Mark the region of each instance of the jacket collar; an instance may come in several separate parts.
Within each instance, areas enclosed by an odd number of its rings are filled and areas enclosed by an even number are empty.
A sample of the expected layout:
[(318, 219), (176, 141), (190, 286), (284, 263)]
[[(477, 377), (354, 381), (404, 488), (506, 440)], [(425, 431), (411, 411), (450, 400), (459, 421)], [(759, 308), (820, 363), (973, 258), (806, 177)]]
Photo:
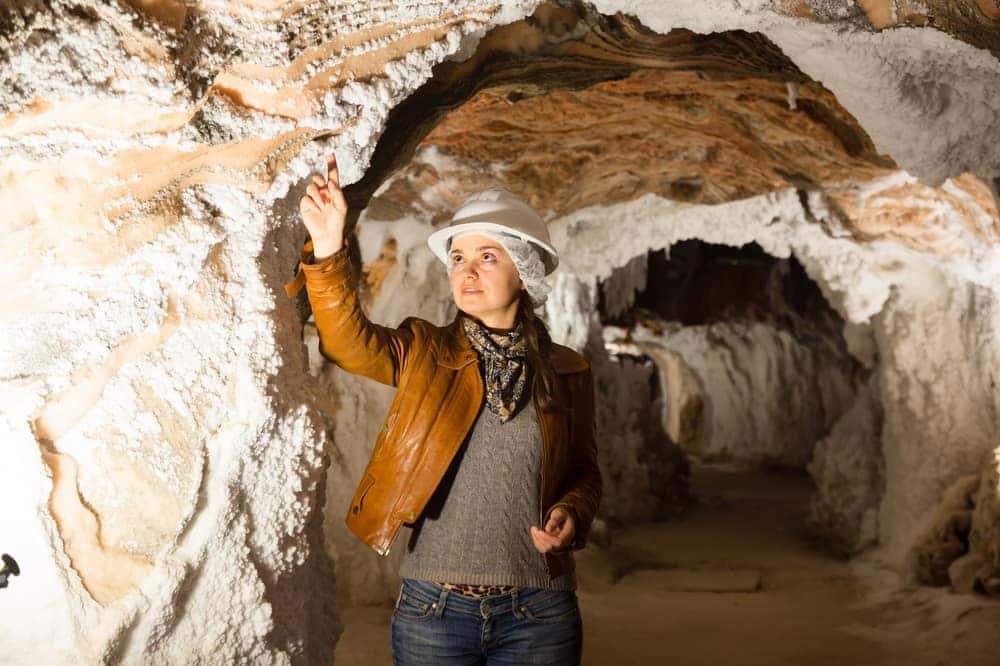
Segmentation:
[(437, 360), (439, 364), (455, 369), (460, 368), (478, 359), (478, 354), (467, 339), (461, 324), (461, 313), (458, 313), (449, 325), (444, 328), (444, 334), (438, 346)]
[[(439, 342), (437, 353), (437, 363), (449, 368), (458, 369), (478, 360), (478, 354), (469, 341), (462, 327), (461, 320), (461, 313), (458, 313), (449, 325), (443, 328), (444, 333)], [(576, 372), (586, 369), (588, 364), (584, 357), (565, 346), (554, 344), (550, 358), (555, 371), (560, 374)]]

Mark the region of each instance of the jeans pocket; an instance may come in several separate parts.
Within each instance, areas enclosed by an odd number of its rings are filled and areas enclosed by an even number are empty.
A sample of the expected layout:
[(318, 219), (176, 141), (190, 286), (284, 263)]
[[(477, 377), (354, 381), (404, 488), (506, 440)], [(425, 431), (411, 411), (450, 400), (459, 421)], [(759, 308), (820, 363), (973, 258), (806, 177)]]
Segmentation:
[(394, 610), (393, 615), (401, 619), (412, 620), (425, 620), (433, 616), (437, 608), (437, 603), (427, 601), (406, 591), (405, 586), (401, 591)]
[(558, 592), (551, 595), (546, 595), (536, 600), (530, 600), (521, 604), (520, 609), (525, 618), (530, 622), (541, 623), (554, 623), (575, 621), (579, 619), (579, 607), (576, 595), (572, 592)]

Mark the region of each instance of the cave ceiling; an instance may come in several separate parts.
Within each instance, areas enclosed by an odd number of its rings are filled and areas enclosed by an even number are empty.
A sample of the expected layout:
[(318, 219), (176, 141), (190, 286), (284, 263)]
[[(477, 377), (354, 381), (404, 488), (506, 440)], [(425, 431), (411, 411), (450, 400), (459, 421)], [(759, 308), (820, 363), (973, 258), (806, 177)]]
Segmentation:
[[(409, 213), (442, 225), (465, 195), (497, 181), (526, 196), (535, 208), (557, 217), (586, 207), (628, 201), (650, 193), (690, 204), (717, 204), (789, 188), (820, 193), (823, 205), (855, 240), (894, 238), (915, 248), (933, 252), (960, 252), (962, 243), (994, 242), (1000, 230), (996, 206), (988, 185), (972, 174), (963, 174), (938, 187), (928, 186), (899, 168), (890, 156), (879, 153), (863, 127), (842, 107), (831, 92), (804, 74), (765, 36), (740, 30), (705, 35), (678, 28), (665, 35), (649, 31), (628, 15), (602, 16), (577, 9), (543, 4), (531, 18), (492, 30), (468, 60), (438, 64), (433, 78), (392, 112), (367, 177), (355, 186), (358, 198), (369, 202), (368, 214), (387, 220)], [(376, 197), (368, 198), (389, 172), (393, 175)]]
[[(541, 3), (527, 18), (490, 29), (501, 4), (425, 2), (403, 12), (387, 6), (383, 23), (357, 24), (358, 14), (312, 2), (159, 2), (135, 0), (128, 4), (54, 1), (3, 5), (0, 35), (8, 61), (0, 119), (0, 148), (19, 157), (6, 168), (8, 191), (41, 191), (40, 174), (57, 173), (56, 193), (75, 200), (79, 233), (39, 224), (19, 246), (59, 247), (76, 260), (104, 265), (169, 227), (182, 213), (181, 194), (191, 187), (220, 185), (261, 196), (316, 136), (349, 135), (366, 161), (345, 171), (352, 210), (392, 217), (408, 209), (440, 224), (467, 193), (488, 182), (500, 182), (524, 194), (538, 208), (556, 216), (595, 204), (614, 204), (650, 193), (690, 204), (720, 203), (786, 189), (822, 193), (822, 204), (856, 240), (893, 237), (917, 248), (950, 253), (963, 244), (993, 241), (999, 229), (995, 175), (987, 169), (952, 169), (946, 182), (934, 184), (897, 165), (825, 85), (810, 78), (762, 33), (734, 30), (703, 34), (682, 28), (659, 34), (628, 13), (603, 14), (586, 2)], [(850, 31), (888, 32), (914, 27), (939, 30), (975, 47), (1000, 53), (1000, 9), (993, 0), (954, 2), (841, 2), (777, 1), (762, 11)], [(457, 27), (484, 35), (471, 50), (432, 61), (432, 77), (398, 100), (380, 85), (413, 77), (410, 57), (448, 44)], [(125, 227), (104, 245), (77, 241), (80, 234)], [(375, 86), (378, 110), (356, 92), (358, 83)], [(25, 211), (36, 204), (19, 195), (15, 210)], [(59, 157), (83, 149), (71, 168)], [(384, 128), (375, 112), (388, 114)]]

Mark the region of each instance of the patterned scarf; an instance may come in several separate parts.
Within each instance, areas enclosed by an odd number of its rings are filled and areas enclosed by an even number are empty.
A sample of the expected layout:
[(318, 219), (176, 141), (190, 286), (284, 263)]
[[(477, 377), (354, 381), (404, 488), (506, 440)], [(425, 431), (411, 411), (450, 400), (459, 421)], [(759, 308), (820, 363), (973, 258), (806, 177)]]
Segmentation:
[(492, 332), (476, 320), (463, 314), (462, 319), (463, 328), (472, 347), (478, 352), (484, 379), (486, 403), (490, 410), (500, 418), (501, 423), (508, 421), (515, 411), (527, 384), (528, 365), (526, 361), (527, 351), (526, 341), (522, 334), (524, 325), (519, 321), (512, 331), (500, 333)]

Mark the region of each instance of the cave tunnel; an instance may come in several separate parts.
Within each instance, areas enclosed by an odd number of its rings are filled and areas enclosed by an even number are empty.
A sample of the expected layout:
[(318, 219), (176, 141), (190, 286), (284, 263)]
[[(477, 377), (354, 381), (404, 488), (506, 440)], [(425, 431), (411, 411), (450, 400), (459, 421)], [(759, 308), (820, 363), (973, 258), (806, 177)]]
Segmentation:
[(635, 262), (615, 271), (599, 288), (598, 310), (609, 357), (636, 354), (665, 364), (654, 377), (664, 412), (662, 420), (670, 440), (700, 461), (805, 471), (815, 445), (856, 398), (857, 386), (868, 381), (872, 370), (852, 357), (843, 336), (844, 322), (794, 256), (782, 259), (768, 255), (756, 242), (734, 247), (691, 239), (657, 251), (647, 253), (643, 289), (634, 289)]
[(414, 316), (441, 327), (457, 314), (445, 273), (425, 243), (469, 194), (497, 184), (514, 191), (539, 213), (561, 258), (540, 316), (553, 340), (586, 359), (594, 380), (598, 459), (605, 488), (586, 548), (574, 553), (587, 663), (894, 664), (994, 664), (1000, 605), (998, 478), (1000, 331), (1000, 155), (992, 138), (1000, 118), (1000, 10), (995, 2), (775, 2), (736, 7), (720, 3), (535, 2), (295, 3), (233, 0), (217, 2), (1, 2), (0, 202), (6, 214), (0, 439), (7, 455), (0, 469), (0, 654), (14, 663), (388, 663), (389, 625), (399, 592), (399, 546), (379, 558), (343, 521), (395, 396), (394, 388), (350, 373), (323, 357), (306, 289), (291, 290), (307, 236), (297, 207), (311, 176), (336, 152), (345, 196), (352, 281), (369, 320), (390, 328)]

